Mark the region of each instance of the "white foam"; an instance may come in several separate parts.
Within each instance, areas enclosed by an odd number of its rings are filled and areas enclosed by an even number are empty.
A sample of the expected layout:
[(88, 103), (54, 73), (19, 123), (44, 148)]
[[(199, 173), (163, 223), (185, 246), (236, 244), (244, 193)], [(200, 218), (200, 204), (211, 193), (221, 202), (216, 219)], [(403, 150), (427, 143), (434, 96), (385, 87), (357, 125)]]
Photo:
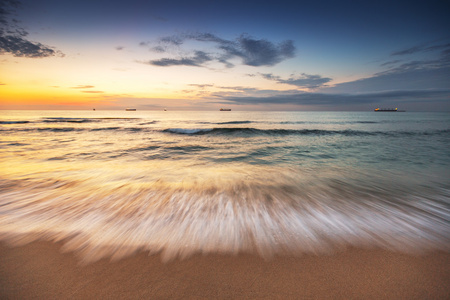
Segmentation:
[(35, 239), (65, 240), (64, 250), (81, 253), (84, 262), (91, 262), (107, 256), (117, 259), (143, 249), (152, 253), (161, 252), (164, 260), (188, 256), (197, 252), (208, 253), (212, 252), (233, 253), (254, 251), (267, 258), (278, 253), (300, 254), (329, 252), (345, 246), (367, 246), (406, 251), (437, 249), (449, 250), (450, 214), (448, 207), (448, 189), (423, 197), (417, 195), (395, 196), (390, 199), (379, 199), (375, 195), (342, 189), (338, 190), (330, 185), (311, 186), (279, 174), (265, 174), (251, 180), (237, 174), (233, 177), (216, 175), (176, 183), (162, 180), (153, 182), (140, 182), (137, 186), (118, 184), (95, 184), (95, 176), (70, 184), (38, 185), (12, 191), (3, 191), (0, 195), (0, 237), (16, 244), (29, 242)]

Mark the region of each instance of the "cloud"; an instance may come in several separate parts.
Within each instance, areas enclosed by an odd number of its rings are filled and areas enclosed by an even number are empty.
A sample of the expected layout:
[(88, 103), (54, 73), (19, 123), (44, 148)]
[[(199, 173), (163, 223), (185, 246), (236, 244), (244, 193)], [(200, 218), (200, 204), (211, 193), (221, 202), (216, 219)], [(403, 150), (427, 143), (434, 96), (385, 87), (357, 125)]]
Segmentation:
[(167, 67), (168, 66), (178, 66), (182, 65), (187, 66), (192, 66), (201, 67), (204, 63), (214, 60), (208, 54), (202, 51), (195, 51), (194, 56), (187, 58), (181, 58), (177, 59), (165, 58), (156, 60), (152, 60), (145, 63), (150, 65)]
[(126, 48), (123, 46), (118, 46), (114, 48), (118, 51), (124, 50), (122, 49)]
[(239, 40), (244, 51), (244, 64), (252, 66), (262, 66), (266, 65), (271, 66), (276, 64), (287, 58), (291, 58), (294, 57), (295, 48), (292, 40), (285, 41), (277, 45), (274, 44), (266, 40), (256, 40), (249, 38), (245, 37), (241, 37)]
[(155, 52), (162, 53), (166, 52), (166, 48), (165, 48), (162, 46), (156, 46), (151, 49)]
[(52, 47), (44, 45), (38, 42), (34, 42), (27, 39), (28, 32), (17, 25), (17, 21), (9, 19), (9, 16), (14, 13), (21, 3), (15, 0), (5, 0), (0, 2), (0, 54), (4, 54), (8, 53), (17, 57), (40, 58), (54, 56), (58, 56), (63, 57), (64, 55), (61, 51), (55, 50)]
[(450, 77), (450, 67), (431, 69), (406, 69), (400, 68), (377, 74), (371, 77), (365, 78), (359, 80), (338, 84), (333, 87), (326, 88), (320, 91), (328, 93), (341, 93), (345, 92), (350, 93), (360, 93), (375, 92), (385, 90), (416, 90), (445, 89), (449, 87), (448, 80)]
[(171, 45), (179, 46), (180, 45), (183, 43), (183, 39), (179, 36), (166, 36), (168, 37), (163, 37), (159, 39), (160, 43)]
[(241, 86), (216, 86), (217, 91), (216, 91), (208, 95), (210, 98), (214, 98), (225, 99), (228, 97), (232, 98), (247, 97), (261, 98), (270, 97), (277, 97), (283, 95), (290, 95), (297, 94), (300, 92), (296, 89), (282, 91), (278, 90), (270, 89), (263, 89)]
[(396, 64), (402, 61), (400, 60), (392, 60), (394, 61), (389, 61), (382, 64), (379, 65), (381, 66), (387, 66)]
[(410, 48), (399, 51), (398, 51), (391, 53), (391, 56), (396, 56), (412, 54), (417, 52), (422, 51), (422, 47), (418, 46), (417, 46)]
[(259, 73), (263, 78), (274, 81), (278, 83), (286, 84), (296, 86), (302, 88), (315, 89), (323, 86), (327, 83), (333, 79), (327, 77), (323, 77), (319, 75), (311, 75), (303, 73), (299, 76), (295, 77), (294, 75), (287, 79), (283, 79), (279, 76), (274, 75), (271, 73)]
[[(194, 66), (199, 66), (204, 63), (214, 60), (223, 64), (230, 69), (234, 64), (229, 61), (236, 58), (240, 59), (243, 65), (253, 66), (257, 67), (262, 66), (272, 66), (284, 60), (295, 56), (295, 47), (292, 40), (286, 40), (277, 44), (265, 39), (256, 39), (246, 34), (242, 34), (237, 38), (233, 40), (227, 40), (210, 33), (191, 33), (162, 37), (157, 41), (157, 45), (150, 48), (152, 50), (159, 53), (169, 52), (172, 47), (179, 48), (187, 41), (195, 41), (213, 44), (215, 48), (215, 52), (213, 56), (209, 56), (209, 59), (201, 62), (196, 61), (192, 64), (191, 60), (184, 58), (165, 58), (150, 62), (156, 62), (156, 64), (150, 63), (151, 64), (161, 66), (183, 65)], [(140, 45), (144, 46), (148, 46), (151, 42), (141, 42)], [(194, 53), (203, 52), (198, 50), (194, 50)]]
[(201, 88), (204, 89), (202, 88), (212, 87), (215, 85), (213, 84), (187, 84), (190, 86), (194, 86), (200, 88)]
[(73, 89), (86, 89), (93, 88), (96, 86), (88, 85), (77, 85), (79, 86), (70, 87)]
[(422, 52), (426, 52), (440, 50), (448, 50), (450, 47), (450, 43), (446, 43), (442, 44), (434, 45), (426, 44), (422, 44), (418, 45), (398, 51), (391, 53), (391, 56), (397, 56), (408, 55)]
[[(374, 92), (384, 90), (429, 90), (446, 89), (449, 87), (450, 69), (450, 43), (443, 43), (438, 45), (427, 45), (423, 44), (392, 53), (393, 56), (404, 55), (403, 60), (395, 60), (387, 62), (381, 65), (388, 68), (386, 70), (376, 73), (372, 76), (349, 82), (341, 83), (321, 90), (328, 93), (353, 92)], [(407, 59), (407, 54), (419, 53), (434, 50), (439, 50), (435, 53), (430, 54), (428, 59), (423, 59), (423, 55)]]
[(0, 54), (10, 53), (14, 56), (18, 57), (39, 58), (53, 56), (63, 56), (63, 54), (50, 48), (49, 47), (37, 42), (33, 42), (26, 40), (23, 36), (15, 35), (6, 35), (0, 32)]
[(450, 94), (450, 89), (445, 89), (441, 90), (399, 90), (368, 93), (339, 94), (313, 93), (282, 94), (264, 97), (246, 96), (224, 96), (218, 98), (237, 104), (251, 104), (256, 105), (279, 104), (309, 105), (318, 106), (332, 106), (337, 107), (341, 106), (364, 105), (377, 103), (378, 104), (384, 103), (395, 104), (418, 102), (422, 101), (427, 102), (433, 101), (446, 102)]
[(96, 86), (90, 85), (79, 85), (77, 86), (71, 87), (69, 88), (75, 89), (79, 89), (83, 90), (80, 92), (85, 93), (94, 93), (92, 94), (99, 93), (104, 93), (104, 91), (92, 90), (88, 90), (93, 88)]

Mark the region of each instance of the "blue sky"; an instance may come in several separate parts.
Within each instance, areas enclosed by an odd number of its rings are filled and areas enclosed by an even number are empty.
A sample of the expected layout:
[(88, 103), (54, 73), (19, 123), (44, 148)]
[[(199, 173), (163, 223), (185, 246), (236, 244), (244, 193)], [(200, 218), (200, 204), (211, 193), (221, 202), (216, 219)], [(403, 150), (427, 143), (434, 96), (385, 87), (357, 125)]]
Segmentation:
[(297, 1), (221, 1), (105, 1), (3, 0), (0, 13), (0, 66), (7, 71), (0, 76), (0, 109), (82, 109), (94, 106), (103, 109), (122, 109), (125, 105), (143, 109), (160, 109), (168, 107), (182, 110), (215, 109), (226, 106), (238, 110), (371, 110), (376, 107), (396, 107), (413, 111), (450, 111), (450, 22), (448, 16), (450, 5), (448, 1)]

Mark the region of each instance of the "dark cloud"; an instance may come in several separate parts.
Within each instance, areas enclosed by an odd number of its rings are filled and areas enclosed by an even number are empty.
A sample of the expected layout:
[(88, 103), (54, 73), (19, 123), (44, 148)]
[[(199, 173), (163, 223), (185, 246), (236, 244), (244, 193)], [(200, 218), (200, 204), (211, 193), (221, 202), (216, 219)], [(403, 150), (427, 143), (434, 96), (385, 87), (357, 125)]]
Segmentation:
[(151, 47), (152, 51), (160, 53), (162, 53), (166, 52), (166, 49), (162, 46), (156, 46), (152, 48)]
[(17, 25), (18, 22), (10, 17), (20, 6), (20, 2), (15, 0), (0, 0), (0, 54), (4, 54), (8, 53), (18, 57), (39, 58), (53, 56), (64, 56), (63, 53), (43, 44), (31, 41), (26, 38), (28, 34), (25, 30)]
[(180, 45), (183, 43), (183, 38), (182, 38), (178, 36), (166, 36), (168, 37), (163, 37), (159, 39), (160, 43), (171, 45), (179, 46)]
[(450, 96), (450, 89), (444, 89), (442, 90), (407, 90), (387, 91), (372, 93), (338, 94), (314, 93), (279, 94), (274, 96), (260, 97), (238, 96), (232, 97), (228, 96), (218, 97), (224, 100), (238, 104), (251, 104), (255, 105), (276, 104), (313, 105), (316, 106), (332, 106), (336, 107), (343, 106), (367, 104), (374, 104), (391, 103), (399, 104), (409, 102), (417, 102), (422, 101), (426, 102), (435, 101), (447, 101)]
[[(227, 40), (210, 33), (190, 33), (164, 37), (159, 39), (156, 46), (152, 47), (151, 50), (160, 53), (168, 52), (171, 47), (179, 47), (188, 40), (210, 43), (214, 44), (217, 51), (211, 59), (203, 61), (204, 62), (215, 60), (223, 64), (229, 68), (235, 65), (229, 61), (235, 58), (241, 59), (242, 64), (252, 66), (272, 66), (284, 60), (295, 56), (295, 47), (292, 40), (287, 40), (277, 44), (265, 39), (256, 39), (248, 35), (243, 34), (234, 40)], [(151, 64), (160, 66), (183, 65), (199, 66), (198, 61), (191, 65), (191, 60), (183, 58), (165, 58), (158, 60), (156, 64)], [(151, 42), (141, 42), (140, 45), (146, 46)], [(197, 50), (193, 53), (201, 52)]]
[(0, 32), (0, 54), (10, 53), (14, 56), (18, 57), (39, 58), (59, 55), (61, 57), (61, 53), (50, 48), (40, 43), (36, 42), (32, 42), (26, 39), (22, 36), (16, 35), (6, 35)]
[(242, 58), (244, 64), (251, 66), (271, 66), (276, 64), (287, 58), (291, 58), (294, 57), (295, 48), (291, 40), (285, 41), (277, 45), (264, 39), (257, 40), (247, 36), (241, 36), (238, 40), (237, 47), (230, 47), (230, 45), (221, 49), (226, 50), (226, 54), (230, 57), (236, 56)]
[(274, 75), (270, 73), (262, 73), (260, 74), (263, 78), (274, 81), (278, 83), (287, 84), (295, 86), (302, 88), (315, 89), (323, 86), (327, 83), (333, 79), (327, 77), (323, 77), (319, 75), (311, 75), (303, 73), (299, 76), (292, 76), (287, 79), (283, 79), (279, 76)]
[(179, 65), (188, 66), (194, 66), (199, 67), (203, 66), (203, 64), (213, 60), (208, 54), (202, 51), (195, 51), (194, 56), (187, 58), (181, 58), (177, 59), (165, 58), (157, 60), (152, 60), (145, 63), (150, 65), (159, 66), (165, 66), (163, 67), (172, 66), (181, 66)]
[(115, 49), (119, 51), (120, 51), (124, 49), (126, 47), (120, 46), (115, 47)]
[[(168, 36), (160, 38), (157, 42), (157, 45), (150, 48), (151, 51), (159, 53), (163, 53), (168, 52), (168, 50), (174, 47), (178, 47), (184, 43), (184, 38), (180, 36)], [(152, 44), (153, 43), (149, 41), (147, 42), (141, 42), (140, 45), (143, 46), (148, 46)]]

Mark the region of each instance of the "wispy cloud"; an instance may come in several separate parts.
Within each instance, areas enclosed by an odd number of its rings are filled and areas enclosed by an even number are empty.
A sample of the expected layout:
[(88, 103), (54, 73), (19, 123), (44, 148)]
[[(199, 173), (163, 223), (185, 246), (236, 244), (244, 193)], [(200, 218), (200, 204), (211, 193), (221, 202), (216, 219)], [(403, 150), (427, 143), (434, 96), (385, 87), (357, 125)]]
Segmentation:
[[(327, 93), (345, 92), (373, 92), (387, 90), (430, 90), (445, 89), (449, 87), (450, 69), (450, 43), (443, 43), (439, 44), (423, 44), (407, 48), (400, 51), (393, 52), (390, 56), (401, 56), (402, 60), (391, 60), (384, 63), (380, 66), (386, 67), (386, 69), (371, 76), (357, 80), (338, 84), (332, 87), (328, 87), (322, 90)], [(437, 51), (431, 55), (427, 55), (425, 60), (422, 52)]]
[(408, 55), (417, 53), (422, 52), (427, 52), (439, 50), (448, 50), (450, 47), (450, 43), (445, 43), (441, 44), (434, 45), (426, 44), (422, 44), (418, 45), (391, 53), (391, 56), (397, 56)]
[(391, 60), (393, 61), (388, 61), (381, 64), (379, 65), (383, 67), (386, 66), (394, 65), (402, 61), (400, 60)]
[(189, 86), (192, 86), (197, 87), (202, 89), (210, 87), (212, 87), (215, 85), (213, 84), (189, 84)]
[(118, 51), (124, 50), (122, 49), (126, 48), (123, 46), (118, 46), (114, 48)]
[[(208, 54), (208, 59), (200, 60), (182, 57), (174, 58), (164, 58), (157, 60), (152, 60), (147, 63), (152, 65), (163, 66), (183, 65), (190, 66), (200, 66), (211, 61), (217, 61), (229, 68), (235, 65), (230, 61), (236, 58), (240, 59), (243, 65), (253, 66), (257, 67), (262, 66), (272, 66), (284, 60), (295, 56), (295, 47), (292, 40), (286, 40), (277, 44), (265, 39), (256, 39), (246, 34), (242, 34), (237, 38), (233, 40), (227, 40), (210, 33), (189, 33), (163, 37), (156, 41), (156, 45), (152, 46), (150, 50), (160, 53), (164, 53), (169, 52), (174, 47), (180, 48), (186, 41), (195, 41), (213, 44), (212, 54)], [(190, 57), (196, 57), (199, 52), (206, 54), (205, 52), (198, 50), (194, 50), (194, 55)], [(140, 45), (144, 46), (148, 46), (152, 44), (151, 42), (141, 42)]]
[(82, 90), (79, 92), (86, 93), (90, 93), (95, 94), (100, 93), (104, 93), (104, 91), (92, 90), (91, 89), (96, 87), (92, 85), (77, 85), (79, 86), (69, 87), (73, 89), (77, 89)]
[(314, 89), (321, 87), (333, 79), (327, 77), (323, 77), (319, 75), (313, 75), (302, 73), (301, 75), (297, 76), (292, 75), (289, 79), (282, 79), (280, 76), (274, 75), (271, 73), (260, 73), (259, 75), (266, 79), (274, 81), (278, 83), (286, 84), (296, 86), (301, 88)]
[(96, 86), (88, 85), (77, 85), (79, 86), (70, 87), (73, 89), (86, 89), (93, 88)]
[(38, 42), (34, 42), (27, 39), (28, 32), (23, 28), (17, 25), (17, 21), (9, 19), (10, 17), (22, 3), (16, 0), (4, 0), (0, 2), (0, 54), (8, 53), (17, 57), (40, 58), (52, 56), (64, 56), (63, 52), (53, 49), (52, 47), (44, 45)]

